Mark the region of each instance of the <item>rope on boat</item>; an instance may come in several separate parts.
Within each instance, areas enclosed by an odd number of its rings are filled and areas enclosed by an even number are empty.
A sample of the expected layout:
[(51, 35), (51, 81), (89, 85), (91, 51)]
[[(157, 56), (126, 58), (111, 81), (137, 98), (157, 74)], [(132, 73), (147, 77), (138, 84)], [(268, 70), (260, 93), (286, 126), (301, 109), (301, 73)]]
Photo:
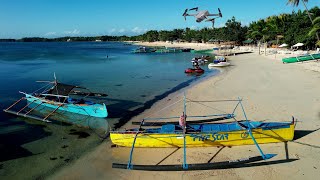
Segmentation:
[[(212, 109), (222, 112), (228, 114), (228, 113), (219, 109), (215, 108), (212, 107), (204, 104), (198, 101), (194, 101), (188, 98), (187, 99), (191, 102), (197, 103), (206, 107)], [(232, 112), (232, 114), (233, 114), (233, 113)]]
[[(158, 120), (165, 119), (169, 119), (180, 118), (178, 117), (174, 117), (158, 118), (148, 118), (151, 117), (153, 115), (158, 113), (184, 100), (183, 98), (179, 100), (174, 103), (167, 106), (161, 109), (155, 113), (150, 114), (146, 117), (142, 119), (145, 120), (152, 120), (156, 119)], [(226, 114), (211, 115), (207, 115), (210, 116), (216, 116), (231, 115), (228, 112), (220, 110), (221, 109), (214, 108), (205, 104), (201, 103), (202, 102), (192, 100), (188, 98), (185, 99), (190, 101), (188, 102), (192, 102), (197, 103), (206, 107), (212, 109), (219, 111), (223, 113), (224, 113)], [(225, 101), (240, 101), (238, 100), (222, 100)], [(235, 109), (236, 109), (239, 104), (240, 103), (238, 103), (234, 110), (232, 114), (234, 114)], [(152, 126), (155, 123), (157, 122), (153, 122), (154, 123), (150, 125)], [(221, 102), (219, 101), (213, 101), (216, 102)], [(189, 117), (193, 117), (193, 116), (189, 116)], [(200, 117), (204, 117), (206, 116), (202, 116)], [(194, 116), (194, 117), (198, 117), (196, 116)]]
[(158, 111), (154, 113), (149, 114), (146, 118), (143, 118), (143, 121), (155, 114), (156, 114), (174, 105), (182, 101), (183, 100), (185, 99), (181, 99), (179, 100), (174, 103), (167, 106), (166, 106)]
[[(43, 89), (49, 86), (51, 84), (49, 83), (46, 85), (41, 87), (33, 92), (31, 93), (33, 94), (41, 90), (42, 89)], [(45, 92), (46, 88), (44, 91), (41, 92)]]

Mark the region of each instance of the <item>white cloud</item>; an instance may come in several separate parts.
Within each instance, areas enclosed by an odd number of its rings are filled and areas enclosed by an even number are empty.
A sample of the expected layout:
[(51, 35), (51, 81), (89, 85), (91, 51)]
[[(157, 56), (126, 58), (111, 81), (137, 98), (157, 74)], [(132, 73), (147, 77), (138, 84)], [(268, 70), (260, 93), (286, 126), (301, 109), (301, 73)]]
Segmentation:
[(80, 34), (80, 30), (75, 29), (72, 31), (64, 31), (64, 34), (72, 35), (76, 35)]
[(133, 29), (121, 28), (111, 28), (106, 31), (105, 32), (106, 35), (116, 36), (121, 35), (126, 35), (130, 36), (133, 35), (137, 35), (145, 33), (145, 32), (149, 30), (146, 28), (134, 27)]
[(48, 32), (44, 35), (47, 36), (53, 36), (57, 34), (56, 32)]
[(131, 31), (134, 33), (139, 34), (143, 33), (147, 31), (147, 29), (144, 29), (137, 27), (133, 28)]

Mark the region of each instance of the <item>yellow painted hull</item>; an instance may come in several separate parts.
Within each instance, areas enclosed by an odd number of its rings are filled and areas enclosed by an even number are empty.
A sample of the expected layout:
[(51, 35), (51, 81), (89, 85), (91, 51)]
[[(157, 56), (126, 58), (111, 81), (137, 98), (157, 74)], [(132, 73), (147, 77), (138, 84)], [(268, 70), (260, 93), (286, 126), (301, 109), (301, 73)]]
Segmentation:
[[(231, 146), (250, 145), (254, 143), (250, 136), (246, 130), (239, 130), (235, 131), (222, 132), (192, 133), (186, 133), (186, 147), (199, 147), (222, 146)], [(135, 147), (183, 147), (184, 142), (182, 134), (176, 134), (170, 133), (166, 134), (154, 133), (142, 133), (137, 135)], [(289, 141), (293, 139), (294, 133), (294, 126), (292, 123), (289, 127), (272, 129), (264, 129), (260, 128), (252, 129), (253, 135), (256, 140), (258, 144), (268, 143), (272, 143)], [(133, 142), (136, 134), (135, 132), (129, 133), (111, 132), (110, 137), (112, 141), (115, 145), (127, 147), (132, 147)]]

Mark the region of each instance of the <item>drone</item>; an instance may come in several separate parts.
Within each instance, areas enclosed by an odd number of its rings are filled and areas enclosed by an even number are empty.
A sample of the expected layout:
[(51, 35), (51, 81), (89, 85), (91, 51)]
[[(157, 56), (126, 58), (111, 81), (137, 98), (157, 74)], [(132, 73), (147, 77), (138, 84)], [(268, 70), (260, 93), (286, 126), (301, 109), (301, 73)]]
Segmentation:
[[(212, 27), (214, 27), (214, 23), (216, 18), (222, 17), (222, 14), (219, 8), (218, 9), (219, 13), (217, 14), (210, 14), (208, 10), (203, 10), (198, 12), (198, 7), (194, 7), (196, 8), (186, 9), (184, 12), (182, 16), (184, 16), (184, 17), (186, 21), (186, 16), (194, 16), (196, 18), (196, 22), (200, 23), (201, 22), (204, 20), (205, 20), (205, 22), (211, 21), (212, 23)], [(198, 13), (194, 14), (189, 14), (186, 12), (194, 10)], [(214, 18), (207, 18), (210, 16), (218, 16)]]

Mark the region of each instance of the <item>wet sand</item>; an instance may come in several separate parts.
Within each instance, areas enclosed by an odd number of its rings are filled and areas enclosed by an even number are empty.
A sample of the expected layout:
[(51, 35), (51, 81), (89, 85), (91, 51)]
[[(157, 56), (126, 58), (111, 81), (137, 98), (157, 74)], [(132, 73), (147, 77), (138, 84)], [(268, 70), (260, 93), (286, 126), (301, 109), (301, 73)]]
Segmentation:
[[(253, 53), (230, 57), (233, 66), (224, 69), (222, 73), (218, 76), (211, 77), (192, 86), (171, 94), (128, 122), (124, 127), (130, 127), (131, 121), (139, 121), (145, 117), (151, 116), (155, 117), (164, 116), (180, 115), (183, 110), (182, 102), (166, 108), (171, 104), (182, 99), (182, 91), (186, 91), (188, 99), (199, 101), (235, 99), (241, 97), (249, 119), (260, 121), (290, 121), (292, 115), (298, 118), (294, 141), (287, 143), (287, 152), (285, 143), (280, 143), (260, 145), (265, 153), (277, 154), (277, 156), (267, 161), (263, 161), (248, 167), (220, 170), (193, 171), (183, 172), (154, 172), (111, 169), (112, 162), (127, 163), (129, 155), (130, 148), (110, 148), (112, 143), (108, 140), (67, 167), (52, 175), (49, 179), (171, 179), (283, 179), (287, 178), (294, 179), (312, 179), (320, 174), (320, 145), (319, 141), (320, 131), (320, 98), (319, 94), (320, 84), (320, 76), (319, 72), (308, 70), (294, 64), (283, 64), (278, 60)], [(260, 155), (255, 146), (249, 145), (240, 147), (222, 148), (213, 147), (207, 148), (187, 148), (187, 163), (205, 163), (209, 161), (214, 162)], [(133, 163), (138, 164), (156, 164), (176, 149), (173, 148), (136, 148), (134, 152)], [(228, 112), (232, 110), (235, 104), (231, 103), (210, 103), (206, 104), (209, 108), (205, 108), (201, 105), (192, 103), (187, 104), (188, 115), (198, 114), (211, 114), (221, 110)], [(182, 164), (184, 152), (180, 149), (160, 164)], [(237, 119), (243, 119), (239, 111)]]

